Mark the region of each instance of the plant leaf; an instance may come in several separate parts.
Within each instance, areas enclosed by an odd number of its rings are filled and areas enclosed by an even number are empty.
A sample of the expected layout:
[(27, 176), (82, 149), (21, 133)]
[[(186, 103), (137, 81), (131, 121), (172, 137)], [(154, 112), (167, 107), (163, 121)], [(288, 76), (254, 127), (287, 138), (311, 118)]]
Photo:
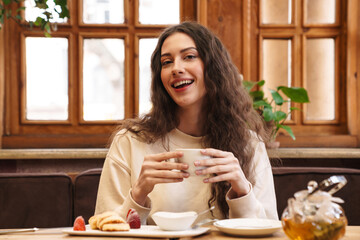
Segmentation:
[(274, 90), (270, 89), (270, 91), (274, 100), (276, 105), (282, 105), (284, 102), (284, 100), (278, 92)]
[(275, 117), (274, 118), (275, 122), (279, 122), (284, 119), (286, 118), (287, 114), (285, 112), (281, 111), (276, 111), (274, 114)]
[(249, 81), (243, 80), (242, 82), (244, 86), (248, 93), (249, 92), (250, 92), (252, 88), (256, 85), (256, 82)]
[(280, 128), (282, 128), (287, 131), (293, 140), (295, 140), (296, 139), (294, 134), (293, 133), (292, 129), (288, 126), (282, 125), (280, 124), (276, 125)]
[(10, 4), (12, 0), (3, 0), (3, 3), (6, 5)]
[(268, 122), (274, 120), (275, 116), (274, 118), (274, 112), (273, 114), (272, 109), (268, 108), (264, 108), (263, 114), (264, 120)]
[(263, 80), (256, 82), (252, 81), (248, 81), (244, 80), (241, 82), (245, 85), (244, 86), (249, 93), (253, 87), (257, 85), (260, 87), (264, 85), (265, 83), (265, 81)]
[(301, 111), (303, 110), (296, 107), (290, 107), (290, 111), (298, 110)]
[(263, 107), (263, 106), (267, 108), (272, 109), (272, 106), (270, 104), (263, 100), (257, 100), (259, 101), (254, 101), (253, 104), (254, 108), (256, 108)]
[(17, 8), (16, 12), (23, 11), (25, 11), (26, 7), (21, 7)]
[(280, 86), (279, 85), (278, 90), (281, 90), (285, 95), (291, 99), (291, 101), (301, 103), (307, 103), (309, 102), (309, 98), (307, 92), (304, 88), (297, 87), (293, 87), (289, 88), (289, 87)]
[(35, 26), (40, 26), (41, 22), (42, 24), (43, 19), (41, 17), (37, 17), (35, 22), (34, 23)]
[(262, 100), (264, 97), (264, 92), (262, 91), (252, 91), (249, 93), (251, 97), (252, 97), (254, 101)]
[(265, 80), (260, 80), (262, 81), (258, 81), (257, 84), (260, 88), (261, 87), (265, 84)]
[(47, 3), (45, 1), (35, 0), (35, 4), (36, 8), (43, 9), (47, 9), (48, 7)]

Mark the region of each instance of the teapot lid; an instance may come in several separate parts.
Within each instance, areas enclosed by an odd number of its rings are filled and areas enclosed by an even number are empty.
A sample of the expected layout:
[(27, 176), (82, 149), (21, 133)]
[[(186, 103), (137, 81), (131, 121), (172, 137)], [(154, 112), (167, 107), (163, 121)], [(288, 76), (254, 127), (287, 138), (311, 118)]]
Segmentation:
[(324, 180), (318, 185), (316, 181), (309, 181), (308, 185), (307, 186), (308, 190), (298, 191), (300, 192), (295, 193), (295, 198), (298, 200), (304, 201), (308, 199), (309, 198), (316, 201), (316, 199), (320, 198), (324, 199), (328, 198), (330, 199), (332, 194), (333, 194), (342, 188), (347, 182), (346, 178), (343, 176), (332, 176)]

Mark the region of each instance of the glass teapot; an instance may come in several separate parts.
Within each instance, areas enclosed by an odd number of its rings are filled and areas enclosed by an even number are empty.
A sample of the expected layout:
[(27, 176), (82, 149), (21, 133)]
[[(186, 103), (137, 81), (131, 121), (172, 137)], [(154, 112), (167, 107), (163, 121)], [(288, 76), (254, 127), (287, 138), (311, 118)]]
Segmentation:
[[(281, 220), (284, 232), (290, 239), (303, 240), (337, 240), (344, 236), (347, 222), (343, 209), (336, 203), (343, 203), (342, 199), (333, 197), (332, 195), (346, 184), (347, 181), (344, 176), (332, 176), (318, 184), (314, 181), (310, 181), (308, 184), (308, 190), (297, 191), (294, 195), (295, 198), (288, 198), (288, 205), (283, 212)], [(324, 191), (330, 187), (332, 187), (329, 191)]]

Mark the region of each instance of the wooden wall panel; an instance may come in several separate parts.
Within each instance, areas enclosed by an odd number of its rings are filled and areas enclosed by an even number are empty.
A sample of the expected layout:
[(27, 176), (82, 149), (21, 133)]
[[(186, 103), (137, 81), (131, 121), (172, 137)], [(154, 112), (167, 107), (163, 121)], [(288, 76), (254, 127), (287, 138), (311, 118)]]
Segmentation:
[(242, 1), (234, 0), (221, 1), (217, 0), (208, 0), (206, 8), (207, 8), (207, 12), (206, 21), (205, 25), (215, 33), (221, 40), (224, 44), (228, 50), (231, 56), (233, 61), (238, 68), (241, 73), (242, 71), (242, 16)]

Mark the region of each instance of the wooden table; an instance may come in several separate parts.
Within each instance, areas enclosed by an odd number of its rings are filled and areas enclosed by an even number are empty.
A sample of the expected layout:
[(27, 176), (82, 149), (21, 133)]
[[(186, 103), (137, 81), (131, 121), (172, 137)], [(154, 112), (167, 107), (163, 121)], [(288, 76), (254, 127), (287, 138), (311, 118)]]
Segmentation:
[[(78, 236), (70, 236), (62, 233), (62, 228), (58, 228), (56, 229), (41, 229), (34, 233), (18, 233), (14, 234), (0, 235), (0, 239), (19, 240), (56, 240), (60, 239), (65, 240), (110, 240), (115, 239), (114, 237), (100, 237)], [(226, 235), (216, 229), (213, 226), (210, 233), (192, 238), (181, 238), (178, 240), (192, 240), (190, 239), (199, 240), (230, 240), (234, 239), (251, 240), (286, 240), (288, 239), (284, 233), (280, 231), (268, 237), (254, 238), (239, 237)], [(345, 237), (341, 240), (360, 240), (360, 226), (347, 226)], [(140, 240), (155, 240), (154, 238), (143, 238), (135, 237), (137, 238), (119, 237), (115, 237), (118, 239), (127, 240), (131, 239)], [(156, 240), (159, 240), (157, 237)]]

